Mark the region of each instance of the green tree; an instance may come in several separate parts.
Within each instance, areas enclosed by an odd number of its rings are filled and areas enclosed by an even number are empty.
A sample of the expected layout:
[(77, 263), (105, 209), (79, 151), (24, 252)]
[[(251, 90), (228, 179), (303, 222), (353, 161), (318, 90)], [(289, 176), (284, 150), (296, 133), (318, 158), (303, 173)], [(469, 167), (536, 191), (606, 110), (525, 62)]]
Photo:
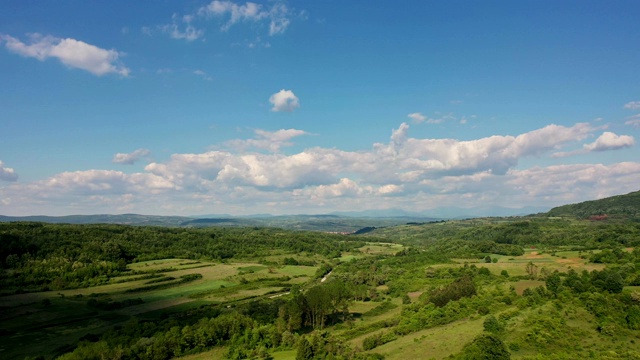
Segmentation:
[(501, 333), (504, 329), (504, 325), (494, 316), (493, 315), (489, 315), (485, 320), (483, 324), (484, 330), (491, 333), (497, 334)]
[(548, 291), (549, 291), (555, 296), (558, 294), (562, 281), (558, 272), (554, 270), (554, 272), (546, 277), (545, 282), (546, 287)]
[(510, 353), (503, 342), (496, 336), (488, 334), (482, 334), (477, 337), (469, 344), (465, 345), (462, 352), (456, 357), (457, 359), (468, 360), (510, 360)]
[(528, 274), (531, 279), (535, 279), (537, 278), (538, 270), (538, 266), (534, 264), (531, 261), (526, 265), (525, 270), (527, 274)]
[(304, 336), (300, 338), (296, 347), (297, 352), (296, 355), (296, 360), (306, 360), (313, 359), (314, 355), (313, 350), (313, 348), (310, 342)]

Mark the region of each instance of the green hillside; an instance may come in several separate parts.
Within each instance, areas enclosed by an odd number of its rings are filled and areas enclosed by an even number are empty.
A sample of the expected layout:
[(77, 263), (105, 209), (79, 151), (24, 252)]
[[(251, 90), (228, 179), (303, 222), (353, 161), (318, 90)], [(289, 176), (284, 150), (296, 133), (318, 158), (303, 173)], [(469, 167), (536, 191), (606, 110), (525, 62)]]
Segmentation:
[(640, 191), (636, 191), (625, 195), (620, 195), (592, 201), (586, 201), (581, 203), (565, 205), (553, 208), (546, 214), (549, 216), (574, 216), (580, 218), (587, 218), (591, 216), (606, 215), (614, 215), (626, 217), (640, 217)]

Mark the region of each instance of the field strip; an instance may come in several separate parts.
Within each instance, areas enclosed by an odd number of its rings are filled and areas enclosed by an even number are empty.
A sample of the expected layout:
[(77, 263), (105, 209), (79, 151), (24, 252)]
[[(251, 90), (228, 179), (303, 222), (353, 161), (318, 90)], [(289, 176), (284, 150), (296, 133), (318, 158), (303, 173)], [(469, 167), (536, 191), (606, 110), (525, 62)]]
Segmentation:
[(197, 300), (185, 297), (180, 298), (173, 298), (160, 300), (133, 306), (124, 309), (117, 312), (124, 314), (129, 315), (135, 315), (162, 309), (186, 303), (191, 302)]

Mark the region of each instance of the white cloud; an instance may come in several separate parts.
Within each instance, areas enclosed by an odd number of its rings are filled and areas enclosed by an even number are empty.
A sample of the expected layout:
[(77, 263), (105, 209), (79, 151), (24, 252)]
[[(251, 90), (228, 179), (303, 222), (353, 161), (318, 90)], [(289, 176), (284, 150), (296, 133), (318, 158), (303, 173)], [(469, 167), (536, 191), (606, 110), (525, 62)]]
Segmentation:
[[(95, 213), (121, 209), (145, 213), (185, 214), (204, 213), (221, 210), (234, 213), (285, 212), (316, 212), (361, 209), (401, 208), (417, 211), (443, 206), (471, 207), (480, 204), (501, 206), (554, 205), (636, 190), (640, 179), (640, 163), (632, 162), (613, 164), (579, 164), (520, 169), (517, 165), (525, 157), (545, 156), (566, 146), (579, 146), (598, 129), (586, 124), (567, 126), (552, 125), (517, 135), (497, 135), (471, 140), (414, 138), (410, 136), (410, 126), (404, 123), (392, 131), (388, 142), (375, 144), (369, 149), (354, 151), (315, 147), (291, 154), (279, 153), (280, 148), (291, 144), (292, 139), (309, 133), (296, 129), (283, 129), (276, 131), (254, 130), (255, 138), (235, 141), (236, 149), (190, 154), (174, 154), (168, 160), (149, 163), (143, 171), (130, 174), (117, 171), (93, 170), (60, 173), (47, 179), (26, 184), (14, 183), (0, 188), (0, 213), (32, 213), (36, 211)], [(629, 142), (623, 137), (604, 133), (594, 143), (593, 148), (614, 148)], [(124, 163), (144, 154), (142, 148), (138, 153), (124, 154), (117, 158)], [(272, 153), (251, 152), (252, 149), (267, 150)]]
[(628, 118), (628, 119), (625, 123), (625, 125), (629, 125), (634, 127), (636, 128), (640, 127), (640, 114), (637, 114), (633, 116)]
[(138, 149), (130, 153), (119, 153), (115, 154), (112, 160), (113, 163), (132, 165), (139, 160), (144, 157), (148, 156), (151, 152), (147, 149)]
[(192, 72), (194, 74), (201, 77), (202, 79), (206, 81), (210, 81), (214, 79), (205, 72), (206, 71), (200, 70), (196, 70)]
[(640, 101), (633, 101), (626, 103), (623, 108), (635, 110), (640, 109)]
[(614, 150), (629, 147), (634, 145), (635, 141), (632, 136), (622, 135), (618, 135), (614, 133), (610, 132), (604, 132), (595, 142), (588, 144), (584, 144), (584, 149), (590, 151), (601, 151)]
[[(456, 120), (456, 117), (451, 113), (446, 114), (442, 114), (438, 112), (435, 113), (435, 117), (429, 117), (419, 112), (415, 112), (417, 113), (412, 113), (407, 116), (412, 119), (416, 123), (421, 123), (425, 122), (429, 124), (440, 124), (446, 121), (451, 120)], [(466, 119), (464, 121), (466, 124)]]
[(419, 123), (423, 122), (428, 118), (422, 114), (418, 112), (414, 113), (412, 113), (407, 116), (412, 119), (414, 122)]
[(281, 149), (279, 148), (294, 145), (290, 141), (292, 138), (304, 135), (308, 135), (308, 133), (304, 131), (295, 129), (283, 129), (273, 132), (258, 129), (254, 130), (256, 135), (256, 139), (250, 139), (244, 140), (238, 139), (225, 142), (224, 145), (239, 151), (245, 151), (252, 148), (261, 149), (276, 152)]
[(7, 49), (22, 56), (35, 58), (41, 61), (51, 58), (56, 58), (64, 64), (72, 68), (78, 68), (99, 76), (111, 73), (115, 73), (128, 77), (130, 70), (120, 63), (119, 59), (123, 54), (115, 50), (108, 50), (77, 40), (70, 38), (62, 39), (51, 36), (43, 36), (39, 34), (34, 34), (30, 35), (30, 43), (28, 44), (8, 35), (4, 35), (0, 34), (0, 42), (4, 42)]
[(383, 195), (396, 194), (402, 192), (403, 189), (402, 186), (397, 185), (393, 184), (388, 184), (386, 185), (380, 186), (377, 190), (378, 193)]
[(283, 89), (278, 92), (270, 96), (269, 101), (273, 106), (271, 110), (275, 112), (291, 112), (300, 106), (298, 97), (290, 90), (285, 90)]
[(392, 130), (391, 141), (392, 139), (392, 143), (394, 146), (399, 146), (406, 142), (409, 125), (403, 122), (398, 128), (399, 129)]
[(547, 199), (559, 204), (600, 198), (637, 190), (637, 185), (640, 180), (640, 163), (634, 162), (623, 162), (609, 165), (599, 164), (582, 164), (560, 165), (545, 167), (535, 167), (523, 170), (513, 170), (509, 172), (506, 186), (522, 193), (523, 199), (530, 201), (534, 199)]
[(291, 12), (286, 5), (280, 2), (276, 2), (269, 7), (264, 7), (263, 5), (251, 2), (247, 2), (243, 5), (237, 4), (231, 1), (223, 1), (215, 0), (198, 10), (198, 14), (202, 16), (210, 16), (227, 17), (228, 21), (221, 26), (221, 31), (227, 31), (234, 25), (240, 22), (245, 21), (259, 22), (266, 19), (269, 23), (269, 35), (272, 36), (284, 33), (288, 27), (290, 23)]
[(13, 168), (6, 167), (2, 161), (0, 161), (0, 180), (6, 181), (10, 181), (12, 182), (17, 180), (18, 179), (18, 175), (17, 174)]
[[(188, 41), (193, 41), (198, 39), (204, 36), (204, 30), (198, 29), (192, 25), (193, 16), (187, 15), (180, 17), (175, 13), (172, 18), (172, 23), (165, 25), (159, 27), (162, 32), (169, 34), (170, 37), (174, 39), (182, 39)], [(150, 35), (150, 29), (146, 27), (146, 33)]]

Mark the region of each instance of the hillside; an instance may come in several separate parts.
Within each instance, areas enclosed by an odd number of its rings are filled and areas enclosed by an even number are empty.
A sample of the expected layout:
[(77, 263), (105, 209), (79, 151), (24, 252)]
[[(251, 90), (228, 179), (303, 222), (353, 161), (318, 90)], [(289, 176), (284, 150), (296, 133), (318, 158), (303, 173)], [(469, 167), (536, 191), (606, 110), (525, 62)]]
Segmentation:
[(614, 215), (632, 218), (640, 217), (640, 191), (636, 191), (628, 194), (615, 196), (597, 200), (581, 202), (581, 203), (565, 205), (553, 208), (546, 214), (549, 216), (574, 216), (578, 218), (587, 218), (591, 216), (608, 215)]

